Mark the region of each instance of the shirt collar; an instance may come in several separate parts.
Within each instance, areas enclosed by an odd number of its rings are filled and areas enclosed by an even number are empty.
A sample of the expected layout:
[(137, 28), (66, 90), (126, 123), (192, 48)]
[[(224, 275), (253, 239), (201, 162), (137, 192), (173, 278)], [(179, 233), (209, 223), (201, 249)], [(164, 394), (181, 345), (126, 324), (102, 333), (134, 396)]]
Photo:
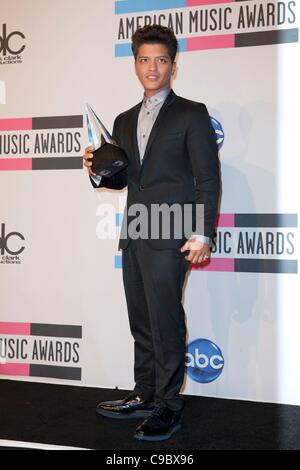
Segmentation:
[(168, 95), (170, 91), (170, 88), (167, 88), (160, 91), (154, 95), (150, 98), (146, 98), (144, 94), (144, 96), (143, 103), (145, 107), (150, 108), (155, 106), (164, 101)]

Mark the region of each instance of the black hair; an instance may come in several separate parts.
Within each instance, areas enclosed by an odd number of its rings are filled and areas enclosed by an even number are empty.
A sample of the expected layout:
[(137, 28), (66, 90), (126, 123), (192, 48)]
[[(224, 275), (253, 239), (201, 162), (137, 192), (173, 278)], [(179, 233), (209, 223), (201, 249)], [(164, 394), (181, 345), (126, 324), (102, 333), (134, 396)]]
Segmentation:
[(136, 30), (132, 37), (132, 52), (136, 61), (139, 47), (143, 44), (157, 44), (157, 43), (165, 45), (168, 50), (169, 55), (172, 63), (174, 62), (178, 49), (178, 43), (176, 37), (174, 33), (170, 28), (156, 24), (145, 26)]

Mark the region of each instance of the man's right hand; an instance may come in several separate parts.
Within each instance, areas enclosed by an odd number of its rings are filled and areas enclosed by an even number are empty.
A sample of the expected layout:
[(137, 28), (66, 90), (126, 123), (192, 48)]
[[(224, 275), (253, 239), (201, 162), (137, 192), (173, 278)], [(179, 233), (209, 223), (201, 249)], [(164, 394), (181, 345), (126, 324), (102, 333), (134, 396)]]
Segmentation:
[(85, 153), (83, 156), (84, 161), (84, 165), (87, 169), (88, 173), (93, 176), (95, 176), (97, 175), (93, 172), (92, 171), (90, 167), (92, 166), (92, 162), (87, 160), (94, 157), (92, 152), (93, 148), (92, 146), (89, 146), (85, 148)]

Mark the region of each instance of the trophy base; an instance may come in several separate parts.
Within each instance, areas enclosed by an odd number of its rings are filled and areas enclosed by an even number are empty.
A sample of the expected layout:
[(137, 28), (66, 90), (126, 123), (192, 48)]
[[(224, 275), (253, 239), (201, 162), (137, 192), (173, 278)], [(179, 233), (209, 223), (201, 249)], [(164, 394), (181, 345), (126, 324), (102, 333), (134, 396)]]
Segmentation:
[(91, 169), (95, 174), (109, 178), (116, 174), (127, 167), (128, 163), (128, 159), (124, 151), (119, 147), (110, 143), (106, 143), (99, 148), (93, 151), (93, 158), (89, 159), (92, 163)]

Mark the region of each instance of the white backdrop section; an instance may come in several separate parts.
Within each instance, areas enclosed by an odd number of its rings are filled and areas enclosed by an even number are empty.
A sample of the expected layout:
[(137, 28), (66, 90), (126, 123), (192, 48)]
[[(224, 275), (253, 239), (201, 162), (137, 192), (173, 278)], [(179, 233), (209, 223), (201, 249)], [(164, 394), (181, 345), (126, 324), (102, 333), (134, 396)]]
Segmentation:
[(6, 89), (5, 82), (1, 80), (0, 83), (0, 104), (5, 104), (6, 100)]
[[(123, 204), (126, 193), (92, 189), (85, 170), (39, 170), (33, 171), (0, 171), (1, 223), (5, 223), (8, 231), (20, 231), (25, 239), (21, 265), (0, 264), (0, 290), (1, 322), (50, 323), (84, 326), (80, 349), (81, 385), (129, 388), (133, 386), (133, 345), (128, 324), (121, 269), (115, 269), (114, 258), (117, 253), (117, 240), (99, 240), (97, 230), (102, 204), (113, 204), (117, 213)], [(207, 50), (181, 53), (178, 62), (178, 72), (173, 84), (174, 91), (181, 96), (206, 103), (211, 116), (221, 122), (225, 133), (225, 141), (221, 152), (223, 191), (220, 213), (299, 213), (298, 121), (296, 101), (299, 87), (299, 43)], [(141, 100), (143, 91), (135, 76), (132, 57), (115, 58), (114, 50), (117, 34), (113, 0), (46, 0), (6, 1), (0, 0), (1, 18), (10, 31), (22, 31), (26, 38), (21, 64), (0, 65), (1, 94), (0, 119), (29, 117), (81, 115), (86, 102), (91, 103), (110, 129), (115, 116)], [(222, 351), (225, 362), (224, 370), (218, 379), (208, 384), (200, 384), (187, 377), (183, 392), (189, 394), (300, 404), (298, 337), (300, 328), (299, 311), (299, 274), (254, 273), (246, 272), (213, 272), (194, 270), (189, 274), (184, 295), (189, 341), (199, 338), (206, 338), (218, 345)], [(71, 381), (25, 377), (29, 380), (79, 384)], [(86, 132), (82, 131), (80, 156), (86, 143)], [(295, 237), (293, 260), (298, 258), (298, 243)], [(6, 104), (4, 98), (4, 82), (6, 90)]]

